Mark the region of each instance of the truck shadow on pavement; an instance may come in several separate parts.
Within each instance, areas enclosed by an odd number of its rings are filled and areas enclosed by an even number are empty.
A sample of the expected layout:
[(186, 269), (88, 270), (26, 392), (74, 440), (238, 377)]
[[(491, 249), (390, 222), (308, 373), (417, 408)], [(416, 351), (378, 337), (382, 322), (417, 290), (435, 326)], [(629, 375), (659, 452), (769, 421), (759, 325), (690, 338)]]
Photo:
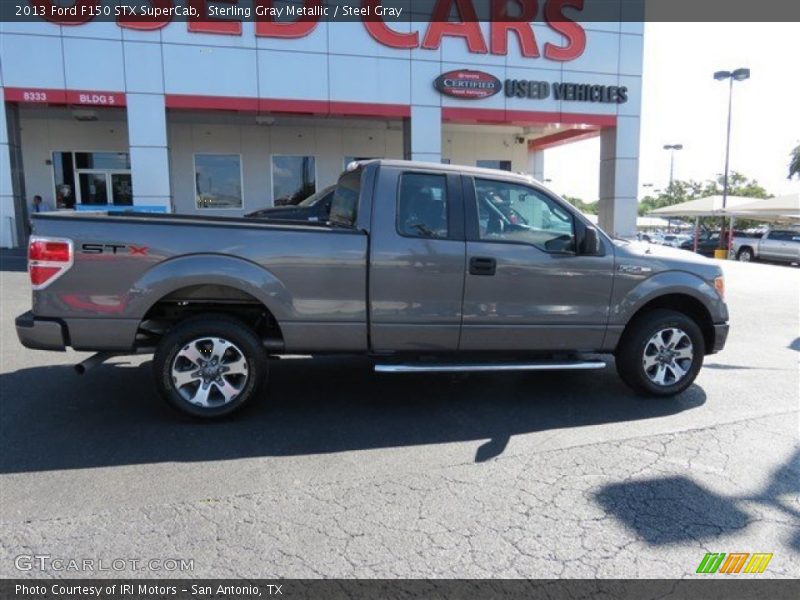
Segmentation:
[[(794, 526), (784, 528), (788, 532), (795, 530), (788, 542), (791, 548), (800, 551), (800, 509), (796, 504), (800, 489), (800, 450), (796, 450), (789, 459), (775, 470), (761, 491), (751, 496), (724, 496), (714, 493), (685, 476), (676, 476), (616, 483), (605, 486), (595, 494), (596, 502), (648, 544), (656, 546), (684, 543), (722, 536), (745, 528), (753, 522), (761, 520), (761, 516), (749, 516), (747, 507), (775, 509), (782, 519), (787, 519)], [(755, 548), (756, 551), (772, 551), (767, 548)]]
[(539, 431), (656, 418), (696, 408), (704, 403), (707, 395), (697, 384), (673, 399), (646, 399), (637, 397), (619, 381), (611, 365), (602, 371), (525, 373), (452, 377), (445, 375), (380, 375), (373, 373), (368, 359), (330, 357), (275, 361), (263, 397), (221, 422), (200, 422), (187, 419), (171, 409), (155, 394), (149, 361), (135, 366), (122, 357), (78, 377), (69, 365), (29, 368), (3, 375), (0, 381), (2, 391), (0, 473), (10, 473), (180, 461), (211, 461), (263, 456), (288, 456), (440, 443), (489, 440), (477, 449), (476, 463), (501, 455), (512, 435)]

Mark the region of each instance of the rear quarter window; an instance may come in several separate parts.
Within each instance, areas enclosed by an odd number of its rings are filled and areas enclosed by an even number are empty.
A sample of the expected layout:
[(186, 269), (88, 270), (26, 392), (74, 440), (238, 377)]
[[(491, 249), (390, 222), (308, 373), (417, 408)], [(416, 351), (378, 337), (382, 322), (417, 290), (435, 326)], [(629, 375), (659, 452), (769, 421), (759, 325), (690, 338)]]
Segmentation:
[(335, 224), (353, 227), (356, 223), (361, 182), (362, 168), (357, 170), (345, 173), (341, 176), (338, 182), (332, 199), (329, 220)]

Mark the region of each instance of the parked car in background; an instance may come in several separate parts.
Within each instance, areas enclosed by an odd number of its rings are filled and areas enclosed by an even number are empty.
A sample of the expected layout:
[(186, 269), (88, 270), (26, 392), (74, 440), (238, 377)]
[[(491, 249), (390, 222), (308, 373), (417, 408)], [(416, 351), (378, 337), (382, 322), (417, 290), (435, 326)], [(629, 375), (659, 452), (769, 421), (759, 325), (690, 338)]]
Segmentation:
[[(697, 253), (705, 256), (712, 257), (716, 249), (720, 247), (720, 231), (703, 231), (698, 235), (697, 246)], [(694, 238), (683, 241), (680, 245), (681, 249), (692, 251), (694, 250)]]
[(754, 260), (765, 260), (792, 263), (800, 263), (800, 231), (791, 229), (769, 229), (759, 238), (755, 238), (739, 236), (733, 238), (733, 252), (738, 261), (748, 262)]
[(662, 245), (678, 248), (684, 242), (691, 237), (684, 234), (665, 234), (662, 239)]
[[(720, 240), (721, 232), (704, 230), (698, 235), (697, 253), (704, 256), (713, 257), (715, 249), (720, 248)], [(680, 248), (692, 251), (694, 248), (694, 238), (690, 236), (689, 239), (681, 243)], [(734, 240), (737, 236), (744, 238), (754, 238), (758, 236), (741, 231), (734, 231)]]
[(297, 205), (269, 207), (248, 213), (246, 217), (251, 218), (288, 221), (300, 221), (323, 222), (328, 221), (335, 186), (329, 186), (310, 196)]
[(667, 246), (675, 246), (676, 236), (673, 234), (664, 234), (660, 239), (660, 244)]

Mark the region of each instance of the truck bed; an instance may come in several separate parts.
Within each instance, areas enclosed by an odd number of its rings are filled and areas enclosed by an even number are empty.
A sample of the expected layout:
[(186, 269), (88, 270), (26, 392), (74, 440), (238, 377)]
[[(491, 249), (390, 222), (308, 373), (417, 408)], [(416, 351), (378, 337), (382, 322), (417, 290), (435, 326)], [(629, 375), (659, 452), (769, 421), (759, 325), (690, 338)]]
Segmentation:
[(272, 318), (282, 323), (281, 334), (286, 351), (328, 350), (333, 345), (342, 350), (361, 351), (366, 350), (366, 268), (368, 237), (363, 232), (311, 223), (271, 223), (248, 218), (186, 215), (86, 213), (82, 214), (42, 214), (33, 217), (33, 235), (71, 239), (74, 243), (74, 263), (64, 276), (33, 295), (33, 315), (63, 320), (74, 348), (121, 350), (134, 347), (139, 325), (160, 302), (200, 302), (211, 299), (247, 303), (260, 303), (269, 308)]

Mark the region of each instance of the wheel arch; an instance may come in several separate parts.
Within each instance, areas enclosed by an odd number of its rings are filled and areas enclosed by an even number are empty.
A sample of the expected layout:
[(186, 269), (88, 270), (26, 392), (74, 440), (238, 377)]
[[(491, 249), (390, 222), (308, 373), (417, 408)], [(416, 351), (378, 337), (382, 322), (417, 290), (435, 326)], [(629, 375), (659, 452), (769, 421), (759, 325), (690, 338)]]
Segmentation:
[(281, 282), (269, 271), (246, 260), (222, 255), (195, 255), (164, 262), (148, 272), (134, 285), (136, 306), (132, 307), (140, 319), (136, 345), (142, 345), (142, 336), (161, 336), (174, 324), (190, 316), (211, 312), (230, 315), (240, 319), (274, 342), (283, 339), (280, 323), (289, 310), (289, 294)]
[(657, 309), (665, 309), (680, 312), (695, 321), (702, 331), (705, 347), (705, 353), (708, 354), (714, 347), (715, 335), (714, 322), (709, 309), (702, 301), (693, 295), (683, 292), (673, 292), (664, 294), (651, 298), (640, 306), (632, 315), (623, 329), (620, 340), (624, 339), (625, 335), (636, 321), (647, 313)]

